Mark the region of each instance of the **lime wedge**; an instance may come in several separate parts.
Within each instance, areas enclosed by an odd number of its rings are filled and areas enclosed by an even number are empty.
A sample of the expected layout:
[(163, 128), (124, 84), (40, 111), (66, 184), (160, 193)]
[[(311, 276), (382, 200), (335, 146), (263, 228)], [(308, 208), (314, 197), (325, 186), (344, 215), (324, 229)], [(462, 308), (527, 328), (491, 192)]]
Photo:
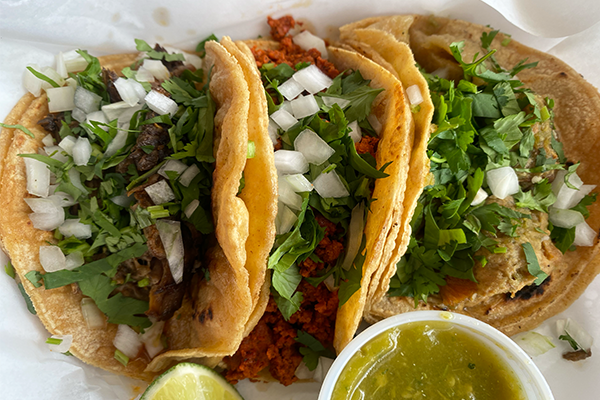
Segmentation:
[(140, 400), (244, 400), (232, 385), (227, 382), (220, 374), (209, 368), (201, 365), (190, 363), (180, 363), (165, 372), (153, 381), (143, 394)]

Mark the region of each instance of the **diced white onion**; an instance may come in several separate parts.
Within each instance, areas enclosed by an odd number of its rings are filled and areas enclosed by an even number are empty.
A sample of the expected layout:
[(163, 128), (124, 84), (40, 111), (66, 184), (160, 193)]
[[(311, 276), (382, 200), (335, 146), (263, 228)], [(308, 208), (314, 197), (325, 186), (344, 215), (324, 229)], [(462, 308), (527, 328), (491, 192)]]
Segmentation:
[(73, 151), (73, 147), (74, 147), (77, 140), (74, 136), (69, 135), (62, 139), (58, 146), (62, 148), (67, 154), (72, 155)]
[(62, 87), (45, 89), (47, 94), (49, 103), (48, 104), (50, 113), (69, 111), (73, 110), (75, 107), (73, 100), (75, 91), (72, 87), (68, 86)]
[[(36, 97), (40, 96), (41, 92), (42, 86), (43, 81), (38, 78), (31, 72), (26, 68), (23, 75), (23, 84), (26, 90), (27, 90)], [(39, 72), (41, 70), (37, 64), (29, 64), (28, 66)]]
[(319, 92), (324, 89), (329, 88), (333, 84), (333, 80), (321, 71), (316, 65), (312, 64), (312, 65), (302, 69), (291, 76), (294, 79), (304, 87), (309, 93), (314, 94)]
[(61, 343), (56, 345), (48, 343), (49, 350), (53, 352), (64, 353), (68, 352), (72, 344), (73, 339), (72, 335), (52, 335), (51, 338), (61, 340)]
[(70, 194), (69, 194), (62, 192), (56, 192), (47, 198), (55, 202), (59, 207), (69, 207), (77, 203)]
[(140, 82), (154, 82), (155, 80), (154, 76), (151, 71), (150, 71), (143, 66), (139, 66), (141, 67), (137, 70), (135, 77), (136, 80)]
[(329, 290), (333, 292), (334, 291), (339, 288), (335, 284), (335, 280), (333, 275), (329, 275), (324, 281), (325, 284)]
[(583, 215), (579, 212), (572, 210), (568, 210), (558, 209), (554, 207), (550, 207), (548, 211), (549, 219), (554, 226), (569, 229), (578, 225), (585, 222)]
[(54, 212), (44, 213), (32, 213), (28, 215), (33, 224), (34, 228), (46, 231), (52, 231), (61, 225), (65, 221), (64, 211), (61, 207), (60, 209), (56, 208)]
[(158, 174), (165, 178), (170, 179), (166, 172), (168, 171), (175, 172), (178, 176), (182, 174), (188, 167), (187, 165), (182, 162), (178, 160), (172, 160), (170, 159), (165, 162), (158, 171)]
[(87, 116), (85, 112), (79, 108), (76, 107), (72, 112), (72, 118), (81, 123), (84, 123), (86, 120)]
[(87, 194), (88, 192), (87, 188), (82, 184), (81, 180), (81, 176), (80, 172), (76, 169), (71, 167), (68, 171), (68, 175), (71, 182), (75, 187), (82, 191), (82, 193)]
[(185, 52), (182, 52), (185, 58), (185, 62), (192, 65), (197, 69), (201, 69), (203, 65), (203, 63), (202, 58), (194, 54), (189, 53)]
[(87, 239), (92, 237), (91, 225), (81, 223), (79, 219), (67, 219), (59, 228), (60, 233), (66, 237), (74, 236), (78, 239)]
[(331, 108), (334, 104), (338, 104), (338, 106), (342, 109), (347, 106), (350, 102), (349, 100), (337, 97), (323, 96), (322, 99), (325, 105)]
[(125, 147), (127, 140), (128, 136), (128, 132), (124, 130), (119, 130), (115, 136), (110, 142), (105, 152), (105, 157), (111, 157), (124, 147)]
[(155, 205), (158, 205), (166, 203), (175, 199), (175, 195), (166, 180), (162, 180), (146, 187), (145, 190), (153, 201)]
[(294, 100), (291, 101), (292, 110), (295, 118), (300, 119), (305, 117), (310, 116), (318, 112), (320, 108), (319, 107), (313, 95), (310, 94), (306, 96), (300, 96)]
[(178, 108), (177, 103), (168, 97), (154, 90), (152, 90), (146, 95), (145, 100), (150, 109), (154, 111), (160, 115), (164, 115), (168, 114), (172, 116), (177, 112)]
[(191, 217), (199, 206), (199, 200), (195, 199), (194, 199), (187, 205), (184, 211), (184, 213), (187, 218), (191, 218)]
[(110, 200), (114, 203), (124, 208), (128, 208), (130, 206), (133, 201), (133, 199), (123, 194), (124, 195), (119, 195), (111, 198)]
[(81, 301), (81, 308), (84, 319), (89, 329), (97, 329), (102, 328), (106, 326), (106, 319), (105, 315), (101, 312), (95, 303), (92, 298), (87, 297), (83, 297)]
[(46, 197), (49, 195), (50, 175), (50, 171), (45, 163), (31, 158), (25, 157), (24, 161), (26, 169), (27, 181), (27, 190), (30, 194), (42, 197)]
[(92, 112), (100, 110), (100, 103), (102, 99), (100, 96), (79, 86), (76, 88), (74, 96), (74, 105), (85, 113), (88, 114)]
[(300, 174), (292, 174), (283, 176), (287, 182), (295, 192), (309, 192), (313, 190), (313, 185), (304, 175)]
[(192, 181), (199, 173), (200, 172), (199, 168), (196, 164), (192, 164), (182, 173), (179, 179), (179, 181), (183, 186), (188, 187), (189, 185)]
[(160, 219), (156, 221), (156, 226), (166, 253), (170, 269), (175, 283), (180, 283), (183, 277), (184, 261), (184, 249), (182, 236), (180, 222), (170, 220)]
[(482, 203), (487, 199), (488, 195), (488, 194), (484, 189), (480, 187), (473, 200), (470, 205), (472, 206), (476, 206)]
[(286, 131), (299, 122), (294, 116), (284, 109), (281, 108), (270, 115), (271, 119), (282, 129)]
[(53, 272), (65, 269), (66, 265), (66, 260), (65, 256), (62, 251), (58, 246), (48, 246), (44, 245), (39, 247), (39, 259), (42, 266), (46, 272)]
[(556, 347), (552, 341), (553, 340), (549, 337), (533, 331), (521, 333), (512, 338), (524, 351), (532, 357), (535, 357), (545, 353), (550, 350)]
[(68, 72), (75, 72), (82, 71), (86, 68), (88, 64), (86, 60), (75, 50), (72, 50), (67, 52), (63, 53), (63, 57), (67, 71)]
[[(53, 81), (60, 86), (63, 86), (65, 82), (63, 78), (59, 75), (55, 69), (51, 67), (46, 67), (42, 69), (41, 73)], [(42, 89), (46, 90), (46, 92), (49, 88), (53, 88), (53, 87), (49, 82), (43, 81), (42, 84)]]
[(575, 238), (573, 244), (576, 246), (587, 246), (585, 247), (593, 246), (595, 240), (598, 235), (598, 232), (593, 230), (585, 221), (577, 225), (576, 224), (575, 234)]
[[(101, 111), (97, 111), (87, 114), (86, 118), (85, 123), (91, 126), (93, 126), (92, 121), (98, 122), (103, 124), (107, 124), (109, 122), (106, 117), (104, 113)], [(108, 126), (104, 125), (99, 125), (100, 129), (107, 131), (109, 130)], [(91, 135), (95, 135), (91, 131), (91, 130), (86, 128), (86, 129)]]
[(294, 36), (292, 40), (296, 45), (300, 46), (303, 50), (307, 51), (314, 48), (320, 52), (323, 59), (328, 59), (328, 52), (324, 40), (314, 35), (305, 29), (304, 31)]
[(66, 256), (66, 258), (65, 269), (70, 270), (74, 269), (81, 266), (85, 263), (83, 255), (84, 254), (80, 251), (74, 251)]
[(383, 127), (381, 123), (375, 114), (370, 114), (367, 118), (367, 119), (371, 126), (377, 134), (378, 135), (380, 135)]
[(406, 91), (409, 101), (412, 106), (414, 106), (418, 105), (423, 102), (423, 97), (419, 88), (418, 85), (412, 85), (407, 88)]
[(308, 163), (305, 157), (302, 153), (298, 151), (282, 150), (277, 150), (274, 154), (274, 163), (278, 173), (283, 175), (290, 174), (303, 174), (309, 171), (309, 167)]
[(348, 240), (346, 248), (346, 253), (342, 265), (345, 270), (349, 270), (360, 249), (365, 223), (365, 212), (364, 214), (365, 207), (363, 201), (361, 203), (355, 206), (351, 214), (351, 218), (348, 230)]
[(326, 357), (320, 357), (319, 362), (316, 369), (315, 370), (314, 380), (321, 383), (323, 382), (328, 372), (332, 365), (334, 360)]
[(288, 182), (282, 177), (280, 176), (278, 186), (278, 198), (280, 202), (295, 210), (300, 211), (302, 207), (302, 197), (296, 193)]
[(278, 134), (278, 127), (276, 123), (270, 118), (269, 117), (268, 131), (269, 137), (274, 145), (276, 145), (277, 144), (279, 135)]
[(362, 132), (360, 126), (358, 125), (358, 121), (354, 121), (350, 123), (349, 122), (348, 126), (350, 129), (349, 135), (355, 144), (361, 141), (362, 137)]
[(46, 198), (24, 198), (24, 200), (28, 205), (34, 213), (53, 213), (58, 210), (62, 210), (58, 196), (50, 196)]
[(593, 344), (593, 337), (586, 332), (580, 324), (570, 318), (565, 319), (567, 320), (557, 320), (557, 330), (559, 335), (563, 335), (566, 333), (577, 343), (580, 348), (587, 352), (589, 352)]
[(321, 197), (326, 198), (340, 198), (349, 196), (349, 193), (336, 172), (333, 169), (331, 172), (325, 173), (320, 174), (313, 182), (314, 187), (317, 192)]
[(553, 207), (561, 209), (569, 209), (575, 206), (588, 194), (597, 186), (594, 185), (584, 185), (577, 173), (573, 173), (569, 178), (569, 184), (570, 184), (578, 189), (569, 188), (565, 182), (565, 177), (569, 171), (562, 170), (557, 172), (554, 180), (552, 184), (552, 188), (553, 192), (556, 196), (556, 201), (553, 205)]
[(162, 351), (164, 347), (161, 337), (163, 330), (165, 322), (163, 321), (158, 321), (153, 324), (150, 328), (146, 329), (144, 333), (140, 334), (140, 338), (143, 343), (148, 354), (151, 360)]
[(287, 100), (293, 100), (304, 91), (304, 87), (297, 82), (297, 81), (293, 79), (289, 79), (277, 87), (279, 91)]
[(131, 359), (135, 358), (138, 354), (142, 345), (138, 335), (132, 328), (127, 325), (119, 324), (118, 327), (117, 332), (113, 340), (113, 345), (120, 351), (124, 354)]
[(68, 161), (68, 157), (64, 154), (63, 155), (64, 150), (61, 147), (57, 146), (46, 146), (48, 147), (44, 147), (44, 152), (50, 157), (63, 163), (65, 163)]
[(320, 136), (310, 129), (305, 129), (295, 138), (294, 145), (295, 150), (303, 154), (307, 161), (308, 162), (317, 165), (321, 165), (331, 157), (336, 151), (326, 143)]
[(65, 80), (65, 82), (66, 84), (71, 87), (75, 90), (77, 88), (78, 84), (78, 82), (74, 79), (70, 77)]
[(73, 160), (77, 166), (83, 166), (87, 164), (91, 156), (92, 151), (92, 147), (90, 143), (88, 138), (83, 137), (79, 136), (73, 148)]
[(126, 109), (119, 115), (117, 127), (120, 129), (124, 129), (126, 130), (130, 128), (130, 126), (131, 120), (134, 114), (142, 109), (142, 105), (136, 105), (136, 106)]
[(42, 144), (43, 142), (44, 146), (49, 147), (54, 145), (54, 139), (52, 135), (50, 134), (46, 134), (42, 139)]
[(504, 199), (508, 196), (517, 193), (520, 189), (516, 173), (512, 167), (508, 166), (487, 171), (486, 176), (487, 182), (493, 195), (500, 199)]
[(290, 101), (284, 100), (283, 103), (280, 104), (280, 109), (282, 109), (293, 115), (293, 109)]
[(114, 82), (114, 84), (122, 100), (130, 106), (136, 105), (142, 99), (146, 96), (146, 92), (143, 86), (138, 82), (132, 79), (127, 79), (120, 77)]
[(106, 105), (102, 106), (102, 111), (105, 115), (108, 121), (111, 121), (115, 119), (118, 119), (121, 114), (126, 110), (132, 107), (128, 103), (124, 101), (113, 103)]
[(278, 211), (276, 217), (275, 223), (276, 229), (276, 234), (281, 235), (286, 233), (290, 231), (297, 219), (296, 214), (283, 204), (279, 202), (278, 207)]
[(64, 59), (63, 54), (64, 53), (60, 52), (56, 55), (56, 69), (57, 73), (61, 76), (61, 78), (67, 79), (69, 76), (66, 67)]
[(143, 62), (142, 66), (152, 74), (157, 80), (161, 81), (169, 79), (170, 75), (169, 71), (160, 60), (155, 60), (147, 59)]

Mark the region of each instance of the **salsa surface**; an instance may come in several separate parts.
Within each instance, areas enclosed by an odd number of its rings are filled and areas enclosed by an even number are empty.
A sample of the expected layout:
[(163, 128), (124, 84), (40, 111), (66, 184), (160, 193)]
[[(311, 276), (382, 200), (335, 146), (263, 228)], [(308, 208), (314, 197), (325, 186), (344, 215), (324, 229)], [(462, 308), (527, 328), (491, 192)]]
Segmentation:
[(517, 377), (507, 364), (481, 341), (468, 332), (449, 323), (441, 321), (411, 322), (385, 331), (363, 346), (350, 360), (342, 372), (333, 392), (332, 400), (381, 398), (412, 399), (432, 398), (441, 399), (512, 400), (526, 399)]

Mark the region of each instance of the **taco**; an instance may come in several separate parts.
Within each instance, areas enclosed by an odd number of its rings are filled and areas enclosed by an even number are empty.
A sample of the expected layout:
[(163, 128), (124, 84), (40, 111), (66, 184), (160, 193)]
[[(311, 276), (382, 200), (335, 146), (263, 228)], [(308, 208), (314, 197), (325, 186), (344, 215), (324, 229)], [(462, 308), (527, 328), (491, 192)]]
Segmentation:
[[(262, 118), (268, 122), (269, 145), (277, 168), (279, 201), (276, 223), (277, 236), (268, 263), (271, 274), (271, 289), (264, 314), (260, 314), (235, 355), (224, 358), (225, 375), (230, 381), (263, 376), (265, 372), (287, 386), (298, 379), (297, 369), (303, 360), (313, 371), (320, 356), (340, 351), (353, 336), (361, 318), (371, 277), (380, 268), (387, 243), (396, 239), (404, 205), (403, 201), (414, 135), (412, 116), (402, 85), (390, 72), (354, 51), (335, 47), (325, 48), (324, 42), (307, 31), (299, 32), (293, 39), (289, 32), (296, 24), (290, 16), (277, 20), (269, 18), (273, 40), (256, 40), (232, 43), (226, 37), (221, 43), (233, 53), (244, 68), (250, 91), (251, 103), (263, 103)], [(311, 44), (294, 44), (303, 37)]]
[(364, 30), (380, 30), (410, 45), (417, 62), (424, 70), (436, 109), (433, 119), (435, 125), (427, 149), (431, 162), (430, 180), (419, 198), (419, 205), (412, 221), (413, 234), (406, 254), (400, 259), (392, 279), (379, 281), (379, 293), (388, 293), (385, 297), (375, 296), (366, 308), (365, 317), (371, 323), (398, 313), (421, 309), (443, 309), (468, 314), (492, 325), (509, 335), (533, 328), (546, 319), (566, 309), (585, 289), (599, 271), (597, 234), (600, 227), (599, 206), (592, 191), (600, 182), (594, 159), (600, 96), (596, 89), (568, 66), (554, 57), (522, 45), (497, 31), (464, 21), (418, 15), (389, 17), (360, 21), (342, 28), (342, 39), (373, 45)]
[[(244, 187), (245, 168), (270, 162), (272, 155), (248, 150), (254, 146), (247, 85), (240, 66), (230, 54), (216, 42), (207, 42), (204, 61), (192, 54), (169, 51), (137, 41), (139, 53), (94, 58), (84, 51), (69, 53), (70, 66), (79, 72), (65, 80), (56, 70), (34, 68), (28, 81), (47, 86), (44, 93), (26, 94), (8, 116), (0, 140), (0, 198), (6, 208), (0, 219), (0, 237), (31, 307), (53, 336), (49, 343), (62, 345), (55, 350), (71, 353), (87, 363), (130, 377), (148, 380), (177, 360), (193, 358), (214, 367), (223, 356), (233, 354), (241, 342), (266, 277), (265, 268), (255, 259), (262, 256), (264, 265), (274, 234), (256, 222), (256, 212), (265, 226), (273, 225), (277, 191), (262, 187), (259, 192), (253, 180), (275, 180), (269, 169), (251, 175)], [(251, 243), (254, 254), (247, 253), (247, 243), (256, 232), (265, 240)], [(71, 72), (63, 63), (57, 71)]]

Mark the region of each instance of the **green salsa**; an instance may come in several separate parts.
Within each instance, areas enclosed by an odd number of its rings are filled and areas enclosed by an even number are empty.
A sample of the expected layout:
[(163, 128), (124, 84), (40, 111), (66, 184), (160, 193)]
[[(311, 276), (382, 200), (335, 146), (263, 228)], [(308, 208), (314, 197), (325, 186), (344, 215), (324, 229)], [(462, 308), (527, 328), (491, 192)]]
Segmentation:
[(332, 400), (393, 399), (428, 399), (519, 400), (525, 399), (525, 394), (516, 375), (500, 357), (480, 340), (466, 330), (443, 321), (429, 321), (427, 322), (414, 322), (390, 329), (382, 333), (363, 346), (349, 361), (339, 377), (332, 396)]

